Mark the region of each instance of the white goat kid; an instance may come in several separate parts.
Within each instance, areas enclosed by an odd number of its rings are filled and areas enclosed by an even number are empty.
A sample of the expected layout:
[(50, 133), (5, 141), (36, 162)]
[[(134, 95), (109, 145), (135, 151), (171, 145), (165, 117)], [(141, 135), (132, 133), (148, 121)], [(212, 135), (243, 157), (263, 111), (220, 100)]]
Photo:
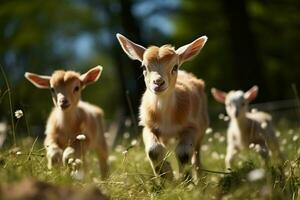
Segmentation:
[(225, 164), (227, 169), (232, 167), (235, 155), (243, 149), (247, 149), (252, 146), (256, 147), (256, 149), (260, 154), (267, 162), (269, 157), (269, 148), (273, 155), (281, 161), (282, 159), (278, 143), (272, 123), (272, 116), (264, 112), (248, 112), (248, 104), (257, 97), (258, 90), (258, 86), (254, 86), (246, 92), (240, 91), (231, 91), (227, 93), (214, 88), (211, 91), (214, 98), (219, 102), (225, 104), (227, 113), (230, 118), (229, 126), (227, 132), (227, 151), (225, 159)]
[[(102, 71), (102, 67), (98, 66), (91, 69), (86, 73), (81, 75), (73, 71), (66, 71), (60, 70), (56, 71), (50, 76), (43, 76), (31, 73), (25, 73), (25, 77), (38, 88), (45, 89), (51, 89), (52, 99), (55, 105), (48, 119), (45, 132), (46, 136), (44, 143), (46, 150), (48, 162), (48, 168), (51, 169), (55, 163), (61, 162), (63, 154), (64, 163), (68, 162), (67, 160), (70, 156), (74, 156), (76, 158), (84, 158), (85, 151), (89, 148), (95, 149), (98, 155), (101, 174), (103, 178), (107, 177), (108, 171), (107, 159), (108, 155), (106, 142), (104, 137), (103, 118), (103, 113), (102, 109), (81, 100), (81, 91), (88, 85), (97, 81)], [(82, 134), (85, 136), (77, 136)]]
[(164, 177), (168, 179), (173, 179), (173, 173), (170, 165), (166, 160), (166, 146), (170, 138), (176, 138), (178, 143), (175, 151), (179, 165), (179, 170), (181, 178), (191, 178), (189, 167), (193, 163), (198, 174), (200, 170), (200, 146), (206, 129), (208, 125), (207, 101), (204, 87), (204, 81), (197, 78), (192, 74), (179, 70), (179, 67), (185, 62), (198, 54), (207, 40), (206, 36), (201, 37), (190, 43), (176, 50), (171, 45), (164, 45), (160, 47), (152, 46), (147, 49), (133, 42), (118, 33), (117, 37), (121, 46), (125, 52), (131, 59), (138, 60), (142, 63), (145, 84), (147, 88), (143, 96), (140, 108), (140, 123), (143, 127), (143, 140), (145, 145), (145, 149), (155, 175)]

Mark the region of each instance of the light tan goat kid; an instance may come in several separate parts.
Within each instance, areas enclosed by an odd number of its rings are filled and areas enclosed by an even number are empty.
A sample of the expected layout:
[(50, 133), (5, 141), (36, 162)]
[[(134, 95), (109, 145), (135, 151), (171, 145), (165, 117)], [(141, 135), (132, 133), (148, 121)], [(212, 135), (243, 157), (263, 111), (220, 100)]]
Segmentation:
[[(103, 111), (98, 107), (90, 104), (81, 100), (81, 91), (88, 85), (97, 81), (102, 71), (102, 67), (98, 66), (91, 69), (86, 73), (81, 75), (77, 72), (60, 70), (53, 73), (52, 76), (43, 76), (31, 73), (25, 73), (25, 77), (38, 88), (45, 89), (51, 89), (52, 97), (55, 106), (52, 111), (48, 119), (45, 132), (46, 136), (44, 143), (46, 150), (48, 162), (48, 168), (51, 169), (54, 164), (61, 161), (66, 162), (68, 160), (63, 160), (62, 155), (72, 153), (72, 148), (74, 151), (74, 156), (77, 158), (83, 158), (86, 149), (90, 148), (95, 149), (99, 159), (99, 163), (102, 177), (105, 178), (108, 173), (107, 159), (108, 155), (107, 145), (104, 137), (103, 120)], [(79, 140), (75, 138), (80, 134), (84, 134), (83, 139), (85, 140)], [(67, 155), (64, 159), (68, 159)]]
[(134, 43), (118, 33), (117, 37), (124, 51), (131, 59), (138, 60), (142, 63), (145, 84), (147, 88), (142, 98), (140, 109), (140, 123), (143, 127), (143, 139), (145, 146), (146, 153), (149, 159), (155, 175), (163, 176), (169, 179), (174, 178), (170, 164), (165, 160), (166, 152), (166, 146), (170, 138), (176, 138), (178, 142), (175, 152), (178, 160), (180, 173), (181, 177), (190, 177), (189, 167), (193, 162), (199, 174), (200, 168), (200, 146), (206, 129), (208, 125), (207, 100), (206, 98), (204, 81), (198, 79), (192, 74), (179, 70), (179, 67), (185, 62), (198, 54), (207, 40), (206, 36), (200, 37), (191, 43), (176, 50), (171, 45), (165, 45), (160, 47), (152, 46), (147, 49), (139, 45)]
[(242, 150), (247, 149), (252, 146), (256, 147), (256, 149), (265, 160), (268, 161), (269, 155), (269, 149), (270, 149), (275, 158), (279, 159), (279, 162), (283, 160), (278, 143), (272, 123), (272, 117), (268, 114), (264, 112), (248, 112), (248, 104), (257, 97), (258, 90), (258, 86), (254, 86), (246, 92), (240, 91), (231, 91), (227, 93), (214, 88), (211, 90), (212, 94), (216, 100), (221, 103), (225, 104), (227, 113), (230, 118), (229, 126), (227, 132), (227, 151), (225, 159), (225, 164), (227, 169), (232, 167), (236, 154)]

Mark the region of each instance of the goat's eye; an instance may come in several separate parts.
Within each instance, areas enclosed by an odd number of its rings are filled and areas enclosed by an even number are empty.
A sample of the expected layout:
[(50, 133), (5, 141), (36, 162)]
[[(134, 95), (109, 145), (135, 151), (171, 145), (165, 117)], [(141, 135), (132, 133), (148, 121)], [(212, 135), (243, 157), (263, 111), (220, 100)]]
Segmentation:
[(143, 65), (141, 66), (143, 71), (146, 71), (146, 69), (145, 65)]
[(51, 87), (50, 89), (52, 93), (56, 93), (55, 92), (54, 88)]
[(175, 65), (174, 66), (172, 70), (172, 73), (174, 73), (178, 71), (178, 65), (177, 64)]
[(80, 91), (79, 90), (79, 86), (77, 86), (74, 88), (74, 92)]

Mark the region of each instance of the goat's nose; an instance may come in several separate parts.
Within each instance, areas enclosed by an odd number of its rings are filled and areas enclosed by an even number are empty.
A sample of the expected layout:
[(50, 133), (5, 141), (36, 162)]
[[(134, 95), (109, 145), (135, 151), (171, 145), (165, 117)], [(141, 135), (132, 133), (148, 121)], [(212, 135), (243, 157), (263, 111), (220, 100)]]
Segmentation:
[(61, 105), (65, 105), (68, 104), (68, 100), (65, 98), (61, 98), (60, 100), (59, 98), (59, 102)]
[(158, 78), (158, 79), (153, 80), (153, 83), (156, 85), (160, 86), (164, 84), (165, 82), (162, 78)]

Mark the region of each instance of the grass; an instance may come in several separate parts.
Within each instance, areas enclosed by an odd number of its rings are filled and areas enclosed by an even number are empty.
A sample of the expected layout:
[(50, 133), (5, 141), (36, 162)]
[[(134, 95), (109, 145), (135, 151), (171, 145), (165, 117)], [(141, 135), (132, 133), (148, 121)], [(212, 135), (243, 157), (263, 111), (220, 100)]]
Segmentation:
[[(277, 133), (280, 143), (281, 149), (286, 158), (283, 168), (278, 168), (274, 163), (267, 167), (263, 165), (260, 157), (254, 152), (244, 152), (239, 158), (236, 164), (236, 168), (229, 173), (224, 173), (224, 160), (226, 149), (226, 140), (224, 131), (219, 132), (213, 131), (207, 133), (201, 149), (201, 157), (204, 169), (202, 179), (189, 183), (183, 182), (177, 179), (172, 182), (166, 182), (158, 177), (154, 177), (150, 165), (145, 156), (143, 145), (138, 141), (136, 145), (132, 146), (132, 141), (127, 136), (122, 139), (120, 144), (114, 148), (110, 154), (111, 176), (103, 182), (100, 178), (100, 174), (95, 153), (89, 152), (86, 159), (89, 165), (87, 173), (83, 181), (78, 181), (74, 180), (69, 176), (70, 170), (66, 167), (61, 166), (48, 171), (45, 155), (45, 150), (42, 144), (42, 139), (30, 137), (29, 126), (26, 118), (27, 137), (16, 137), (13, 115), (13, 109), (9, 84), (2, 68), (0, 65), (1, 70), (6, 82), (7, 90), (0, 98), (0, 103), (4, 95), (8, 92), (9, 98), (13, 140), (0, 150), (0, 184), (9, 184), (13, 182), (17, 182), (25, 178), (34, 177), (42, 181), (51, 183), (55, 185), (85, 188), (91, 185), (95, 185), (99, 188), (112, 199), (128, 199), (132, 200), (145, 199), (173, 200), (190, 199), (203, 199), (207, 200), (214, 199), (288, 199), (295, 200), (300, 199), (300, 129), (291, 129), (285, 124)], [(171, 162), (174, 170), (175, 176), (178, 169), (175, 157), (171, 150), (167, 159)], [(250, 180), (248, 175), (257, 170), (265, 171), (260, 177), (255, 180)], [(137, 130), (132, 131), (135, 135)]]
[[(84, 180), (80, 181), (73, 180), (69, 175), (69, 170), (64, 167), (59, 167), (50, 171), (46, 167), (46, 160), (44, 156), (45, 152), (42, 146), (42, 141), (35, 138), (26, 137), (18, 140), (19, 149), (13, 148), (14, 149), (5, 148), (0, 151), (0, 179), (2, 183), (9, 183), (21, 180), (27, 177), (32, 177), (58, 185), (85, 187), (94, 184), (113, 199), (205, 199), (300, 199), (300, 147), (299, 139), (295, 140), (295, 136), (300, 134), (300, 130), (288, 130), (286, 131), (281, 131), (280, 138), (281, 146), (286, 157), (283, 172), (273, 166), (266, 168), (261, 164), (263, 163), (257, 153), (252, 152), (248, 153), (243, 153), (236, 165), (236, 169), (229, 174), (223, 174), (208, 172), (203, 172), (203, 177), (198, 183), (189, 184), (176, 180), (173, 182), (165, 182), (161, 179), (153, 176), (152, 171), (144, 153), (143, 146), (139, 141), (135, 146), (128, 148), (131, 142), (130, 139), (123, 139), (121, 144), (117, 146), (111, 153), (110, 157), (111, 169), (111, 177), (104, 181), (101, 181), (96, 157), (93, 152), (88, 154), (89, 170)], [(214, 171), (224, 171), (224, 156), (226, 143), (222, 134), (217, 132), (213, 132), (206, 135), (205, 141), (201, 152), (204, 168)], [(249, 182), (248, 177), (249, 172), (257, 168), (265, 168), (265, 175), (258, 180)], [(176, 161), (174, 156), (171, 151), (168, 158), (171, 161), (175, 174), (177, 170)]]

